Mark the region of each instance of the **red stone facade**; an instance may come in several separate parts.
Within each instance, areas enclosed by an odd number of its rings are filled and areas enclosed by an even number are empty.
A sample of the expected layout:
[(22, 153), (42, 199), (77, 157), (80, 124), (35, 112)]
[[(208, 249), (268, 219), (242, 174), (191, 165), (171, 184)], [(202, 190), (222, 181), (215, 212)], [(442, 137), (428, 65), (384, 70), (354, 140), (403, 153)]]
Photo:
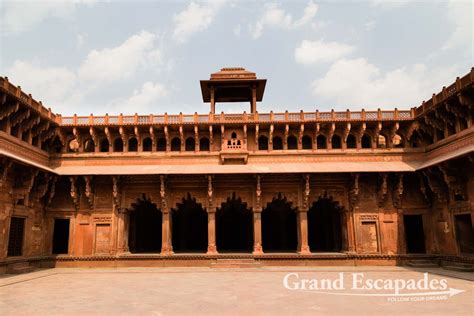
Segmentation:
[[(210, 114), (202, 114), (64, 117), (54, 114), (4, 78), (0, 78), (0, 273), (19, 262), (40, 266), (209, 265), (220, 258), (251, 258), (266, 264), (317, 265), (402, 264), (413, 258), (474, 262), (474, 226), (474, 69), (418, 107), (406, 110), (258, 113), (257, 104), (263, 97), (266, 81), (241, 68), (225, 68), (201, 83), (203, 101), (211, 104)], [(250, 102), (250, 112), (214, 114), (215, 102)]]

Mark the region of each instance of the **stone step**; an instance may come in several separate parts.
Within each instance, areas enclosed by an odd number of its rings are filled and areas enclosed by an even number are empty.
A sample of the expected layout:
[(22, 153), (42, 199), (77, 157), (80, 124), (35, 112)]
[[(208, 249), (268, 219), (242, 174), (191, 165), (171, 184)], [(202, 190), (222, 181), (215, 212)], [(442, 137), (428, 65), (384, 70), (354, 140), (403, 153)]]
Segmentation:
[(218, 268), (248, 268), (257, 267), (261, 266), (260, 262), (256, 261), (253, 259), (217, 259), (216, 262), (211, 263), (211, 267)]
[(8, 266), (8, 273), (13, 274), (17, 274), (28, 273), (34, 271), (35, 267), (34, 266), (30, 266), (28, 262), (17, 262), (19, 263), (15, 263)]
[(434, 268), (439, 267), (439, 265), (430, 260), (424, 259), (420, 259), (416, 260), (412, 260), (407, 263), (407, 266), (418, 268)]
[(446, 262), (444, 266), (443, 264), (443, 269), (455, 271), (464, 272), (474, 272), (474, 264), (463, 263), (457, 262)]

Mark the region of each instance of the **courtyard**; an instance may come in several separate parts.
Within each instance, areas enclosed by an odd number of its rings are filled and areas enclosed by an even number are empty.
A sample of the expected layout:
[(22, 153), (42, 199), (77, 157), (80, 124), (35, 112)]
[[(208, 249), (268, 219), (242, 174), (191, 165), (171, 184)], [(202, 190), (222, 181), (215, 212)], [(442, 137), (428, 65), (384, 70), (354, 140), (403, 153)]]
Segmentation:
[[(133, 315), (292, 315), (326, 314), (337, 315), (347, 314), (360, 315), (382, 314), (387, 315), (472, 315), (473, 307), (474, 273), (448, 271), (437, 268), (419, 270), (400, 267), (309, 267), (205, 268), (59, 268), (43, 270), (21, 275), (5, 275), (0, 277), (0, 315), (81, 315), (86, 314)], [(351, 288), (354, 275), (370, 280), (423, 280), (426, 271), (430, 280), (446, 280), (448, 291), (438, 290), (409, 291), (410, 295), (391, 295), (391, 290), (372, 291), (368, 289), (355, 291)], [(324, 288), (324, 280), (337, 280), (344, 278), (344, 289)], [(304, 285), (295, 281), (304, 279), (315, 279), (322, 281), (318, 290), (310, 289), (310, 281)], [(289, 289), (284, 286), (285, 276), (291, 273), (291, 279), (287, 277)]]

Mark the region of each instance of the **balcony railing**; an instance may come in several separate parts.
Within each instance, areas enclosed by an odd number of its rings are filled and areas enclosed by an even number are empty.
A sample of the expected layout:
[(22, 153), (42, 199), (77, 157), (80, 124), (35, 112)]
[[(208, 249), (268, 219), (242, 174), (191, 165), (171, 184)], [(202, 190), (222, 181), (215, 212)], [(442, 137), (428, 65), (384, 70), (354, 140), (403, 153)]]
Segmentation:
[(415, 116), (415, 109), (400, 111), (396, 109), (392, 111), (359, 111), (355, 112), (349, 111), (338, 112), (334, 111), (328, 112), (309, 112), (257, 113), (245, 113), (198, 114), (186, 115), (188, 114), (170, 115), (166, 114), (162, 115), (143, 115), (95, 116), (93, 115), (87, 116), (57, 117), (57, 122), (64, 126), (76, 126), (115, 125), (119, 126), (126, 125), (151, 125), (155, 124), (159, 125), (170, 124), (170, 125), (203, 124), (242, 123), (295, 123), (318, 122), (331, 122), (335, 121), (340, 122), (369, 121), (406, 121), (413, 120)]
[(54, 121), (57, 121), (57, 116), (51, 112), (51, 109), (47, 109), (43, 106), (41, 101), (39, 102), (33, 99), (32, 94), (27, 94), (22, 91), (20, 86), (16, 86), (9, 82), (7, 77), (0, 77), (0, 87), (6, 91), (20, 100), (20, 101), (28, 106), (35, 111), (39, 113), (41, 117), (47, 118)]

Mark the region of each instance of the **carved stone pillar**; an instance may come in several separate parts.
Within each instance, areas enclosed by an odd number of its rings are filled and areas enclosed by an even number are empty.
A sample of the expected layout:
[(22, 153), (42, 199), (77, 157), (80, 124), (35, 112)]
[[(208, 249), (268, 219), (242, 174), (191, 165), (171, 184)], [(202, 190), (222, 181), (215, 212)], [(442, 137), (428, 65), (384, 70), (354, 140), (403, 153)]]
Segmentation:
[(124, 210), (119, 210), (118, 213), (118, 224), (117, 222), (118, 230), (117, 255), (118, 254), (129, 253), (128, 237), (129, 227), (129, 212), (128, 212)]
[(347, 229), (347, 251), (350, 253), (355, 253), (355, 242), (354, 235), (355, 237), (354, 222), (354, 213), (352, 209), (351, 211), (347, 211), (343, 213), (344, 219)]
[(253, 255), (259, 255), (263, 254), (262, 241), (261, 217), (262, 208), (255, 208), (253, 211), (253, 226), (254, 238)]
[(308, 228), (307, 213), (308, 209), (299, 209), (297, 214), (298, 226), (298, 253), (304, 255), (306, 255), (311, 254), (310, 249), (308, 243)]
[(207, 209), (208, 219), (208, 245), (207, 254), (210, 255), (214, 255), (218, 253), (217, 251), (216, 240), (216, 225), (215, 218), (216, 208), (214, 207), (210, 207)]
[(162, 211), (162, 242), (161, 255), (169, 255), (173, 254), (171, 236), (171, 226), (170, 215), (171, 217), (170, 211), (168, 208), (160, 210)]

